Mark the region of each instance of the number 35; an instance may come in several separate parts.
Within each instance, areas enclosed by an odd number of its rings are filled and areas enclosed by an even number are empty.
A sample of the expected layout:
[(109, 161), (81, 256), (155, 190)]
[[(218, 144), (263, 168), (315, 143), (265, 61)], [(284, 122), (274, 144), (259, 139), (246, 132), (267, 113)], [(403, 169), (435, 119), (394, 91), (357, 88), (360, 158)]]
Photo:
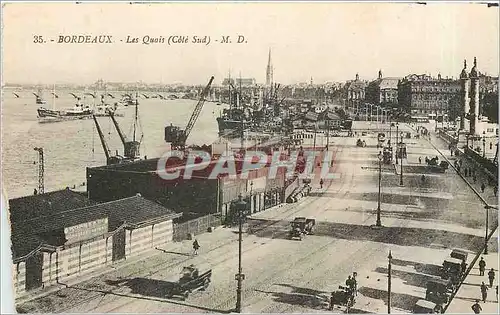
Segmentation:
[(42, 37), (43, 36), (35, 35), (34, 34), (34, 38), (33, 42), (36, 43), (44, 43), (44, 41)]

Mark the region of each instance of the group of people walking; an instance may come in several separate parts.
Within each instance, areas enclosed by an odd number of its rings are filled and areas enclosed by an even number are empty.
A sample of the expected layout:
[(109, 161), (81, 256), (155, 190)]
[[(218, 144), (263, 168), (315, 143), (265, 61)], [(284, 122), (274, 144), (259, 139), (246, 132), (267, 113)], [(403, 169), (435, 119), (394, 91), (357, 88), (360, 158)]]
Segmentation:
[[(489, 282), (489, 286), (485, 284), (483, 280), (480, 286), (481, 294), (481, 296), (483, 303), (486, 303), (487, 298), (489, 289), (493, 288), (493, 284), (495, 279), (495, 273), (494, 268), (491, 268), (487, 274)], [(485, 262), (483, 257), (482, 256), (479, 262), (479, 273), (480, 277), (485, 275), (486, 267), (486, 262)], [(475, 314), (479, 314), (482, 310), (482, 308), (479, 303), (479, 300), (475, 300), (477, 301), (471, 307)], [(496, 287), (496, 297), (498, 303), (498, 284)]]
[[(476, 183), (478, 179), (477, 177), (476, 170), (472, 167), (466, 165), (462, 170), (463, 165), (462, 160), (457, 160), (453, 163), (458, 172), (459, 173), (463, 174), (464, 177), (472, 177), (473, 183)], [(493, 192), (495, 197), (497, 196), (498, 190), (498, 186), (490, 179), (488, 183), (488, 185), (493, 186)], [(486, 182), (482, 181), (480, 186), (481, 192), (482, 193), (484, 193), (487, 187)]]

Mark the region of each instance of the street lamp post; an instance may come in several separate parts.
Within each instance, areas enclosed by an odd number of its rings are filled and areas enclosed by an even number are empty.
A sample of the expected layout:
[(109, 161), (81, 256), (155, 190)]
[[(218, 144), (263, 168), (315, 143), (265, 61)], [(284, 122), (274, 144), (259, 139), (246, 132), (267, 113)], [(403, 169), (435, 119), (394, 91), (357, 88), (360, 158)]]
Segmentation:
[(242, 197), (240, 193), (238, 202), (236, 204), (236, 210), (238, 211), (239, 227), (238, 233), (239, 231), (238, 245), (239, 243), (238, 252), (238, 274), (234, 275), (237, 281), (237, 289), (236, 312), (241, 314), (241, 303), (242, 295), (241, 297), (242, 289), (242, 282), (244, 278), (244, 274), (242, 274), (242, 225), (243, 217), (244, 213), (243, 213), (246, 208), (247, 203), (241, 199)]
[[(399, 134), (398, 129), (399, 125), (396, 121), (396, 144), (398, 147), (398, 132)], [(396, 164), (395, 162), (396, 166), (398, 163), (398, 159), (396, 154)], [(397, 147), (396, 148), (397, 150)]]
[[(400, 154), (401, 158), (400, 165), (401, 169), (400, 170), (400, 186), (403, 186), (403, 139), (403, 133), (401, 133), (401, 139)], [(397, 158), (396, 159), (397, 161)]]
[(378, 199), (377, 214), (376, 225), (377, 227), (381, 227), (382, 226), (381, 223), (381, 168), (382, 158), (382, 154), (380, 151), (378, 155), (379, 164), (379, 168), (378, 187)]
[(387, 303), (388, 307), (387, 312), (388, 310), (388, 314), (391, 314), (391, 276), (392, 258), (392, 254), (390, 250), (388, 257), (388, 297), (388, 301)]
[(485, 142), (486, 144), (485, 135), (485, 131), (483, 131), (483, 140), (482, 138), (483, 146), (483, 158), (485, 158)]
[(489, 210), (490, 206), (488, 205), (485, 206), (486, 218), (485, 234), (484, 247), (484, 254), (487, 255), (488, 253), (488, 239), (489, 215)]
[(253, 198), (253, 181), (251, 181), (250, 184), (250, 211), (251, 213), (255, 212), (254, 209), (255, 211), (255, 206), (256, 206), (254, 201)]

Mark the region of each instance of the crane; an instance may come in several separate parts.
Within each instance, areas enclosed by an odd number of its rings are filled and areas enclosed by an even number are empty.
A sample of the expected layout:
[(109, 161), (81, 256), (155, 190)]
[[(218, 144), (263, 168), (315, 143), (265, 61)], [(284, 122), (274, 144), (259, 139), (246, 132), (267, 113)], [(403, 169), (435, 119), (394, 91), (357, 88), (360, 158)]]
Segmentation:
[(95, 123), (98, 134), (106, 157), (106, 161), (107, 165), (115, 164), (120, 163), (120, 161), (124, 158), (117, 156), (111, 156), (111, 152), (106, 142), (104, 134), (94, 114), (92, 116)]
[(179, 149), (185, 149), (186, 141), (192, 130), (200, 114), (204, 104), (207, 96), (210, 90), (211, 85), (214, 79), (214, 76), (212, 76), (209, 81), (207, 85), (202, 92), (199, 100), (195, 107), (195, 108), (185, 129), (186, 130), (182, 130), (178, 127), (172, 125), (165, 127), (165, 142), (171, 142), (172, 148)]
[[(38, 192), (39, 194), (43, 194), (44, 192), (44, 157), (43, 148), (35, 147), (34, 149), (36, 152), (37, 150), (39, 155), (38, 172)], [(36, 191), (35, 189), (35, 193), (36, 195)]]
[[(112, 120), (115, 127), (124, 147), (124, 158), (133, 160), (138, 158), (139, 154), (140, 145), (140, 141), (136, 141), (136, 125), (134, 121), (134, 130), (133, 141), (129, 141), (122, 131), (119, 125), (114, 116), (114, 113), (108, 109), (107, 111)], [(136, 120), (137, 118), (137, 104), (136, 106)], [(142, 136), (141, 139), (142, 141)]]

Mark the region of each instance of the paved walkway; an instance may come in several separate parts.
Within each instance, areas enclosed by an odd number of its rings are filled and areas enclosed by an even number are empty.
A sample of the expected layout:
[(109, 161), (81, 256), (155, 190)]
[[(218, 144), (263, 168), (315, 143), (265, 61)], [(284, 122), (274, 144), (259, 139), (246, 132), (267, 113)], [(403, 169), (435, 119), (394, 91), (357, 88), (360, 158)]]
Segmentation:
[[(499, 283), (499, 273), (498, 269), (499, 263), (499, 257), (497, 252), (492, 252), (487, 255), (482, 255), (486, 263), (486, 270), (484, 276), (479, 276), (479, 258), (471, 271), (464, 281), (456, 295), (449, 306), (446, 312), (455, 314), (462, 313), (472, 313), (471, 306), (475, 303), (475, 299), (480, 300), (480, 306), (481, 304), (483, 314), (498, 314), (500, 310), (498, 300), (498, 296), (496, 296), (495, 288)], [(485, 284), (489, 284), (487, 272), (493, 267), (496, 275), (492, 288), (489, 288), (486, 303), (481, 302), (481, 293), (480, 288), (481, 282), (485, 282)]]

